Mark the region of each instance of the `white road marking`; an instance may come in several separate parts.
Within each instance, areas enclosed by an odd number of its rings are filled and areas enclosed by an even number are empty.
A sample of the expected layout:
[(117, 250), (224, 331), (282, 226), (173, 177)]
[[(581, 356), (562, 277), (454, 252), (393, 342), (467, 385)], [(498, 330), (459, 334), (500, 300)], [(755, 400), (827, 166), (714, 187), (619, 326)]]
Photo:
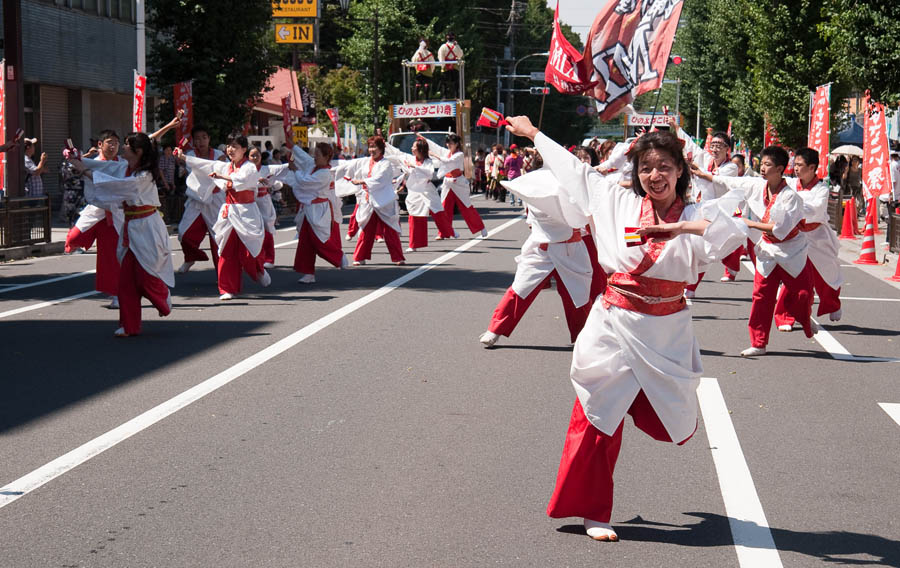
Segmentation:
[(879, 406), (900, 426), (900, 403), (878, 403)]
[(699, 403), (705, 426), (738, 559), (741, 568), (780, 568), (782, 564), (753, 481), (717, 380), (713, 378), (702, 378), (697, 393)]
[[(429, 271), (482, 242), (482, 237), (472, 239), (453, 250), (409, 272), (378, 289), (315, 321), (227, 369), (79, 447), (0, 488), (0, 509), (52, 480), (220, 388), (298, 344), (334, 323)], [(519, 216), (490, 231), (487, 236), (492, 236), (521, 221), (525, 217)]]
[(97, 270), (91, 270), (82, 272), (66, 275), (29, 283), (16, 285), (12, 285), (8, 288), (0, 289), (0, 294), (36, 286), (43, 285), (66, 280), (90, 274), (94, 274)]
[(869, 301), (892, 302), (900, 302), (900, 299), (892, 298), (876, 298), (854, 297), (850, 297), (840, 296), (841, 301), (849, 300), (852, 301)]
[(0, 312), (0, 319), (16, 315), (27, 312), (44, 308), (97, 294), (100, 292), (93, 290), (54, 300), (22, 307), (4, 312)]

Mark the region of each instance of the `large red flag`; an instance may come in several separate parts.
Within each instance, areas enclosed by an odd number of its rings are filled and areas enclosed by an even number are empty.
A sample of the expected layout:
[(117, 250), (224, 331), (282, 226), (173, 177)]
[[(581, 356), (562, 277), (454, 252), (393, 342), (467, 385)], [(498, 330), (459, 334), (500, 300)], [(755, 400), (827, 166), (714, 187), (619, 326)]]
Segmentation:
[(326, 109), (326, 113), (332, 123), (334, 130), (337, 144), (340, 148), (341, 144), (341, 141), (338, 124), (339, 120), (339, 112), (337, 108), (330, 108)]
[(174, 92), (174, 109), (176, 113), (180, 110), (185, 112), (182, 119), (176, 129), (176, 141), (180, 141), (189, 137), (193, 126), (192, 91), (192, 81), (187, 81), (176, 83), (173, 88)]
[(139, 132), (143, 131), (144, 123), (144, 112), (146, 85), (146, 76), (140, 75), (135, 69), (134, 74), (133, 114), (133, 119), (132, 132)]
[(598, 101), (597, 105), (600, 120), (608, 120), (638, 95), (661, 87), (682, 7), (682, 0), (608, 0), (592, 25), (583, 58), (590, 66), (590, 80), (597, 82), (591, 93)]
[(884, 108), (881, 103), (875, 103), (870, 100), (870, 94), (867, 89), (865, 96), (866, 107), (864, 125), (864, 149), (862, 178), (864, 192), (867, 199), (892, 191), (890, 172), (889, 151)]
[(571, 45), (562, 33), (559, 22), (559, 7), (557, 2), (555, 14), (548, 61), (545, 70), (545, 80), (556, 88), (558, 92), (565, 94), (579, 94), (591, 88), (594, 85), (587, 80), (588, 72), (588, 66), (584, 64), (587, 59), (576, 49)]
[(828, 164), (827, 156), (829, 152), (830, 137), (829, 116), (830, 84), (817, 87), (813, 101), (807, 146), (817, 151), (820, 157), (819, 164), (816, 174), (821, 179), (827, 178)]
[(766, 116), (765, 120), (764, 143), (764, 147), (774, 146), (772, 145), (780, 146), (780, 141), (777, 132), (772, 124), (768, 122), (768, 118)]
[[(5, 99), (5, 59), (0, 61), (0, 144), (5, 143), (5, 129), (6, 123), (5, 116), (6, 112)], [(6, 155), (5, 152), (1, 158), (0, 156), (0, 194), (5, 187), (5, 171)]]

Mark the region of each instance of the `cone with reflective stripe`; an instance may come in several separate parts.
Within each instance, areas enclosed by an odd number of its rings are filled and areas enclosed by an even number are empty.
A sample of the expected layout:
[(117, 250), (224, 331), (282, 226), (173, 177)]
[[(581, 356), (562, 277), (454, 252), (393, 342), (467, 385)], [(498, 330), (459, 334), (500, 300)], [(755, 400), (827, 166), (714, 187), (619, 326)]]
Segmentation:
[(851, 198), (844, 203), (843, 219), (841, 233), (838, 239), (856, 240), (856, 237), (853, 231), (851, 216), (851, 211), (855, 212), (855, 204), (853, 198)]
[(871, 199), (867, 208), (865, 230), (861, 247), (859, 258), (853, 262), (857, 264), (878, 264), (875, 254), (875, 247), (874, 224), (876, 221), (876, 210), (872, 205), (876, 204), (876, 200)]
[[(858, 223), (857, 205), (855, 202), (855, 198), (851, 198), (852, 207), (851, 210), (852, 214), (851, 216), (852, 228), (855, 235), (862, 235), (864, 231), (860, 231)], [(866, 220), (868, 217), (868, 210), (866, 213)]]
[(890, 280), (900, 282), (900, 260), (898, 260), (897, 267), (895, 271), (895, 274), (891, 277), (885, 278), (886, 280)]

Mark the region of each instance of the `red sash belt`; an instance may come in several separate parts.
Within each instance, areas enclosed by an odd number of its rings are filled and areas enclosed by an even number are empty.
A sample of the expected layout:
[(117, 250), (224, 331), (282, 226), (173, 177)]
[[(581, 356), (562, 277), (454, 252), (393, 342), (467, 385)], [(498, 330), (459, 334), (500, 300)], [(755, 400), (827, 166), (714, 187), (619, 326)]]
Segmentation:
[(248, 204), (255, 203), (256, 196), (256, 192), (246, 191), (235, 191), (230, 189), (226, 191), (226, 204), (223, 210), (222, 219), (227, 218), (228, 216), (230, 204)]
[(459, 169), (455, 169), (445, 174), (445, 178), (449, 178), (453, 179), (458, 178), (464, 175), (463, 171)]
[(796, 237), (801, 231), (802, 220), (800, 224), (799, 222), (784, 239), (779, 239), (774, 236), (767, 233), (763, 233), (763, 239), (767, 242), (775, 244), (784, 242)]
[[(309, 203), (312, 204), (322, 203), (329, 202), (330, 204), (330, 200), (327, 198), (319, 197), (314, 199)], [(304, 206), (302, 203), (298, 202), (297, 204), (296, 211), (299, 212)]]
[(810, 223), (803, 221), (800, 225), (800, 230), (804, 232), (809, 232), (814, 230), (818, 228), (822, 223)]
[(125, 219), (123, 231), (123, 247), (127, 248), (129, 244), (128, 226), (129, 222), (136, 219), (145, 218), (150, 216), (156, 214), (157, 210), (156, 206), (150, 205), (131, 206), (123, 203)]
[(684, 309), (686, 305), (684, 297), (685, 283), (646, 277), (638, 275), (617, 272), (609, 276), (607, 288), (603, 296), (603, 304), (607, 309), (611, 305), (648, 315), (663, 316), (676, 313)]
[(539, 243), (539, 250), (547, 251), (549, 244), (561, 244), (578, 242), (582, 241), (582, 236), (580, 231), (574, 230), (571, 237), (565, 241), (550, 243)]
[(259, 189), (258, 187), (257, 197), (265, 197), (263, 196), (269, 195), (269, 191), (267, 187), (260, 187)]

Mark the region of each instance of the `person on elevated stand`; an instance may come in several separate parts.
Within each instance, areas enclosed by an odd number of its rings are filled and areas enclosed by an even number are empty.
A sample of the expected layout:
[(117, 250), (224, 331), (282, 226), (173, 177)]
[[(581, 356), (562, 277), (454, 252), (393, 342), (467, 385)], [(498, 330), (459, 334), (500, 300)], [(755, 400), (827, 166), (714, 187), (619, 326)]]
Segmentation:
[(429, 145), (421, 138), (415, 140), (412, 148), (413, 154), (407, 154), (388, 144), (386, 148), (386, 157), (397, 165), (407, 176), (406, 181), (407, 195), (405, 203), (409, 216), (409, 246), (405, 252), (412, 252), (428, 246), (428, 231), (427, 216), (431, 215), (439, 231), (445, 234), (452, 234), (453, 230), (451, 222), (443, 207), (438, 193), (432, 181), (435, 166), (429, 156)]
[(691, 315), (684, 297), (685, 283), (694, 282), (704, 266), (722, 258), (747, 238), (747, 226), (730, 215), (743, 196), (737, 191), (699, 205), (686, 203), (690, 172), (677, 137), (668, 131), (649, 132), (637, 140), (628, 155), (633, 166), (632, 188), (624, 188), (603, 176), (535, 128), (527, 117), (510, 117), (508, 129), (512, 134), (530, 138), (557, 181), (544, 191), (557, 193), (565, 215), (588, 215), (601, 266), (611, 275), (604, 295), (593, 306), (584, 327), (575, 343), (570, 375), (577, 395), (572, 413), (555, 488), (546, 512), (552, 517), (583, 517), (586, 531), (592, 539), (608, 541), (619, 540), (610, 523), (613, 500), (613, 472), (619, 451), (625, 414), (631, 414), (636, 426), (657, 440), (684, 444), (697, 428), (697, 388), (702, 371), (699, 346), (692, 332)]
[[(464, 164), (465, 156), (462, 150), (460, 137), (456, 134), (448, 134), (445, 149), (429, 139), (419, 138), (426, 141), (429, 147), (429, 154), (439, 162), (438, 176), (443, 176), (441, 196), (443, 208), (451, 224), (457, 207), (472, 234), (480, 233), (482, 237), (486, 237), (487, 233), (483, 221), (475, 208), (471, 203), (470, 196), (469, 183), (464, 174)], [(458, 234), (454, 229), (453, 234), (441, 231), (439, 226), (438, 240), (449, 238), (458, 238)]]
[[(830, 321), (840, 321), (842, 314), (840, 295), (840, 290), (843, 280), (838, 255), (840, 245), (836, 235), (829, 223), (828, 206), (829, 188), (816, 174), (819, 163), (819, 153), (811, 148), (800, 148), (795, 152), (794, 171), (796, 178), (787, 178), (788, 185), (794, 188), (803, 201), (804, 215), (800, 230), (807, 235), (808, 247), (808, 262), (813, 281), (813, 288), (819, 299), (818, 316), (829, 314)], [(775, 310), (774, 322), (780, 331), (791, 331), (795, 321), (786, 308), (787, 287), (783, 287), (780, 291)], [(814, 301), (811, 294), (809, 300)]]
[(813, 337), (810, 317), (812, 302), (813, 275), (811, 266), (808, 262), (808, 238), (802, 230), (805, 204), (797, 191), (782, 176), (790, 158), (787, 151), (779, 146), (769, 146), (761, 152), (761, 178), (714, 177), (714, 181), (745, 193), (745, 203), (758, 221), (743, 219), (751, 229), (751, 240), (755, 243), (756, 267), (751, 309), (748, 323), (751, 346), (741, 352), (742, 357), (764, 356), (768, 342), (780, 283), (786, 287), (785, 308), (801, 325), (807, 337)]
[[(698, 202), (705, 198), (715, 198), (726, 192), (727, 188), (712, 181), (714, 175), (723, 176), (738, 176), (738, 166), (731, 161), (731, 153), (732, 143), (730, 137), (724, 132), (714, 132), (708, 151), (697, 145), (685, 131), (679, 127), (677, 117), (671, 115), (668, 119), (670, 129), (685, 143), (684, 151), (691, 161), (691, 168), (694, 179), (693, 199)], [(734, 281), (740, 269), (740, 258), (744, 250), (739, 247), (722, 261), (725, 266), (725, 270), (720, 280), (726, 282)], [(689, 298), (693, 297), (697, 287), (705, 274), (700, 274), (698, 280), (687, 288)], [(739, 216), (741, 212), (735, 212)]]
[(247, 157), (249, 146), (246, 136), (232, 134), (226, 139), (228, 162), (185, 156), (186, 164), (192, 169), (187, 182), (203, 203), (217, 188), (225, 194), (225, 199), (213, 228), (219, 253), (217, 271), (220, 300), (232, 300), (242, 289), (242, 270), (264, 287), (271, 285), (271, 277), (263, 266), (262, 248), (265, 235), (263, 220), (256, 202), (260, 175), (256, 167)]
[[(208, 235), (213, 264), (218, 267), (218, 252), (213, 229), (217, 221), (220, 210), (225, 201), (225, 192), (216, 186), (211, 193), (203, 198), (189, 185), (186, 189), (186, 201), (183, 215), (178, 228), (178, 234), (184, 256), (184, 262), (177, 270), (178, 274), (187, 273), (196, 262), (209, 260), (209, 256), (200, 248), (204, 238)], [(184, 153), (184, 156), (190, 156), (207, 160), (218, 160), (224, 162), (228, 160), (223, 152), (210, 146), (210, 136), (205, 126), (195, 125), (191, 132), (191, 140), (193, 148)], [(190, 174), (190, 164), (186, 166)]]
[(441, 46), (438, 51), (438, 62), (445, 63), (442, 67), (440, 75), (440, 95), (444, 98), (449, 99), (453, 99), (457, 98), (458, 76), (457, 66), (451, 62), (463, 61), (463, 51), (461, 46), (457, 43), (454, 32), (449, 32), (446, 36), (446, 41)]
[(334, 178), (344, 178), (362, 190), (357, 196), (358, 207), (355, 214), (361, 233), (358, 239), (353, 259), (353, 266), (364, 265), (370, 258), (376, 235), (382, 233), (392, 261), (399, 265), (405, 265), (405, 260), (399, 235), (400, 229), (399, 204), (393, 182), (394, 170), (392, 163), (384, 158), (386, 144), (383, 137), (376, 135), (370, 137), (367, 142), (370, 157), (343, 162), (334, 169)]
[(419, 46), (417, 50), (413, 55), (411, 59), (411, 63), (418, 63), (415, 68), (415, 93), (417, 97), (424, 100), (429, 98), (434, 71), (434, 65), (430, 64), (435, 61), (434, 55), (428, 50), (426, 38), (420, 38)]
[(289, 183), (298, 202), (297, 214), (295, 219), (298, 235), (298, 241), (294, 262), (294, 270), (301, 274), (299, 283), (310, 284), (315, 283), (315, 260), (317, 255), (339, 269), (345, 268), (350, 264), (342, 249), (340, 234), (340, 222), (341, 218), (340, 201), (335, 198), (335, 182), (331, 167), (333, 148), (330, 144), (321, 143), (316, 146), (312, 157), (296, 145), (292, 148), (293, 156), (290, 166), (293, 175)]
[(141, 331), (141, 298), (147, 298), (162, 317), (168, 316), (173, 308), (169, 288), (174, 287), (174, 273), (167, 229), (157, 209), (160, 205), (157, 186), (158, 176), (158, 154), (150, 138), (145, 133), (131, 133), (126, 136), (123, 147), (124, 170), (107, 168), (91, 169), (88, 165), (96, 165), (97, 160), (72, 160), (73, 167), (93, 183), (89, 201), (103, 209), (116, 205), (123, 211), (124, 219), (117, 246), (117, 257), (120, 267), (118, 283), (120, 326), (114, 333), (119, 337), (138, 335)]

